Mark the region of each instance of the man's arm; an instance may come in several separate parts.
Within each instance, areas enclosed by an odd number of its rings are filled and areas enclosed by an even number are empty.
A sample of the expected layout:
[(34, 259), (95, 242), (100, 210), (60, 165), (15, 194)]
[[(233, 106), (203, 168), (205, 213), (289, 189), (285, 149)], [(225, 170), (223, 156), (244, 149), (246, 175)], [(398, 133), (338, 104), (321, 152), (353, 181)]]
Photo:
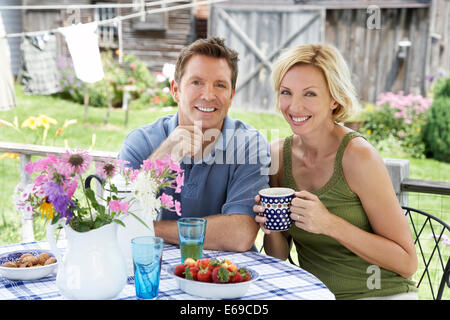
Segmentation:
[[(226, 215), (219, 214), (206, 217), (207, 225), (204, 246), (205, 249), (242, 252), (250, 250), (253, 245), (256, 238), (259, 227), (253, 218), (244, 214), (232, 214)], [(177, 222), (172, 220), (168, 221), (154, 221), (155, 236), (161, 237), (167, 242), (175, 244), (179, 244)]]

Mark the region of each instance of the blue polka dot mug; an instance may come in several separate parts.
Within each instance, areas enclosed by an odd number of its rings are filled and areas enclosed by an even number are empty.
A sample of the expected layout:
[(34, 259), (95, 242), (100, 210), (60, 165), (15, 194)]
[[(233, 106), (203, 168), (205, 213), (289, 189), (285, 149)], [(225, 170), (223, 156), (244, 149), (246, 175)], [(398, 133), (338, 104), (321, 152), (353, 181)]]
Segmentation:
[(290, 217), (290, 206), (291, 202), (294, 197), (294, 190), (290, 188), (274, 187), (260, 190), (259, 192), (261, 205), (265, 207), (265, 210), (262, 215), (268, 219), (265, 223), (265, 228), (269, 230), (278, 231), (284, 231), (288, 229), (293, 221)]

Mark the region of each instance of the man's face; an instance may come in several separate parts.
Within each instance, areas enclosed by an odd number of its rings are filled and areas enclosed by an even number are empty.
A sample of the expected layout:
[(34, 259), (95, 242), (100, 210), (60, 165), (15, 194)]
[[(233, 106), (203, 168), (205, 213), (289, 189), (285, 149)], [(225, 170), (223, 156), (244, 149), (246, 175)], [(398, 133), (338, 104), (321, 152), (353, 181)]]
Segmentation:
[(191, 57), (187, 62), (185, 67), (185, 71), (179, 83), (172, 81), (171, 86), (172, 94), (175, 100), (178, 104), (179, 125), (193, 125), (200, 122), (203, 130), (213, 128), (221, 130), (223, 122), (231, 105), (235, 91), (231, 88), (231, 69), (224, 58), (216, 58), (197, 54)]

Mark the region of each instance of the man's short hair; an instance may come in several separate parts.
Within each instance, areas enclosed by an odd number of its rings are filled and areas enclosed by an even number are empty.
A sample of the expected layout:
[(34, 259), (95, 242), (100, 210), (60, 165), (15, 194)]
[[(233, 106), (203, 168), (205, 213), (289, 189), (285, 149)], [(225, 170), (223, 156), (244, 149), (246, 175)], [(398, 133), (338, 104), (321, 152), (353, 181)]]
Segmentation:
[(191, 57), (195, 55), (202, 55), (217, 58), (224, 58), (230, 67), (232, 75), (231, 82), (233, 91), (235, 89), (238, 73), (238, 53), (234, 50), (225, 46), (224, 39), (215, 37), (204, 39), (198, 39), (190, 45), (182, 50), (177, 60), (175, 70), (174, 79), (179, 85), (184, 74), (186, 64)]

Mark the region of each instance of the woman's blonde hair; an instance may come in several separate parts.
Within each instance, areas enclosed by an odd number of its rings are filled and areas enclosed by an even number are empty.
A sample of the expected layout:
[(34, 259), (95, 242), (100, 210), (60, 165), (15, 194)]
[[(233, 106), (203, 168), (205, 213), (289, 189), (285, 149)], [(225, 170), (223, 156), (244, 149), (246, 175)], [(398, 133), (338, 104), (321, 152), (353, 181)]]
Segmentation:
[(274, 89), (277, 94), (276, 103), (277, 110), (279, 110), (279, 93), (281, 81), (288, 70), (295, 65), (301, 64), (312, 65), (320, 69), (324, 75), (332, 98), (339, 104), (333, 111), (333, 120), (336, 122), (343, 122), (359, 110), (359, 103), (357, 98), (355, 89), (352, 83), (349, 69), (341, 53), (333, 45), (322, 44), (311, 44), (295, 46), (284, 51), (274, 64), (272, 71), (272, 84)]

